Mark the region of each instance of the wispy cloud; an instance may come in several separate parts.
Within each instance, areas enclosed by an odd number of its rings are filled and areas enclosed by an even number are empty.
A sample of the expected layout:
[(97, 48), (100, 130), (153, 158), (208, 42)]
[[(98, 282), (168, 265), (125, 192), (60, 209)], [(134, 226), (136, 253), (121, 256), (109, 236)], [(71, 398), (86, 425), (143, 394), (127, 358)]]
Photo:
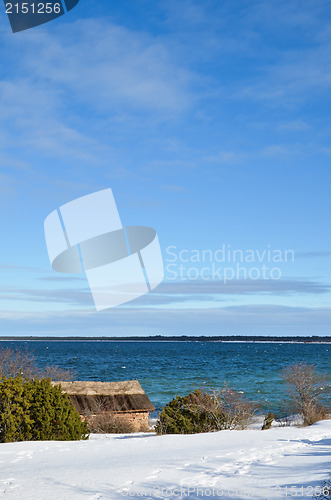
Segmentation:
[(247, 156), (245, 153), (236, 152), (232, 151), (222, 151), (218, 153), (217, 154), (206, 157), (206, 161), (215, 163), (226, 164), (234, 164), (242, 162)]
[(15, 189), (15, 185), (13, 177), (9, 175), (4, 173), (0, 173), (0, 195), (4, 197), (11, 195), (13, 193)]
[(162, 188), (163, 189), (167, 191), (173, 192), (177, 192), (177, 193), (185, 191), (185, 188), (182, 186), (181, 186), (174, 184), (165, 184), (167, 185), (163, 185)]
[(331, 257), (331, 251), (311, 251), (309, 252), (296, 252), (295, 257), (296, 258), (304, 259), (307, 258), (319, 258), (324, 257), (328, 258)]
[(32, 272), (30, 273), (39, 272), (45, 272), (45, 269), (31, 266), (18, 265), (14, 264), (6, 263), (0, 263), (0, 269), (7, 270), (14, 270)]
[(71, 288), (53, 290), (47, 289), (37, 289), (13, 287), (2, 287), (0, 290), (0, 300), (6, 301), (25, 302), (34, 302), (36, 305), (36, 309), (39, 309), (38, 304), (43, 303), (55, 304), (59, 305), (64, 304), (70, 304), (72, 307), (86, 305), (93, 305), (92, 297), (89, 289), (69, 289)]
[[(193, 75), (181, 67), (162, 40), (138, 31), (130, 30), (101, 19), (80, 20), (69, 27), (65, 25), (56, 38), (50, 34), (42, 33), (39, 38), (23, 37), (21, 48), (24, 52), (24, 64), (36, 79), (47, 82), (62, 89), (68, 88), (76, 99), (83, 99), (85, 103), (100, 113), (110, 112), (122, 114), (124, 110), (141, 109), (176, 114), (190, 105), (189, 89)], [(38, 61), (31, 55), (38, 46)], [(71, 50), (66, 49), (69, 43)]]
[[(189, 280), (178, 282), (163, 282), (153, 293), (149, 293), (125, 305), (123, 309), (168, 308), (175, 304), (192, 310), (202, 308), (214, 309), (218, 305), (225, 304), (230, 298), (242, 296), (255, 296), (257, 301), (259, 296), (278, 297), (286, 297), (311, 294), (315, 295), (328, 294), (331, 290), (331, 286), (317, 282), (305, 280), (232, 280), (225, 283), (218, 281), (207, 281)], [(61, 288), (23, 288), (12, 286), (0, 287), (0, 300), (19, 303), (30, 302), (34, 303), (34, 307), (38, 310), (41, 303), (57, 307), (60, 311), (62, 305), (70, 306), (73, 310), (77, 307), (87, 307), (94, 311), (93, 300), (87, 284), (83, 277), (41, 277), (40, 279), (45, 282), (62, 285)], [(67, 282), (68, 287), (62, 288)]]
[(310, 124), (303, 120), (290, 120), (292, 121), (283, 122), (279, 123), (277, 127), (277, 131), (284, 132), (305, 132), (309, 130), (312, 128)]
[[(312, 92), (327, 93), (329, 88), (331, 79), (331, 73), (330, 69), (331, 57), (330, 52), (331, 38), (330, 33), (325, 32), (325, 37), (319, 39), (315, 36), (314, 47), (307, 48), (303, 51), (302, 48), (295, 48), (278, 53), (276, 61), (272, 64), (265, 65), (263, 75), (244, 85), (238, 90), (237, 96), (242, 98), (257, 101), (261, 100), (267, 102), (270, 106), (295, 107), (304, 100), (311, 98)], [(298, 130), (298, 123), (295, 128)]]
[(267, 158), (275, 158), (296, 156), (304, 154), (306, 145), (298, 143), (292, 144), (268, 144), (263, 147), (256, 148), (255, 150), (228, 151), (224, 151), (205, 157), (204, 160), (208, 162), (223, 165), (246, 165), (251, 163), (252, 161)]
[(162, 38), (139, 31), (118, 26), (105, 19), (80, 20), (76, 22), (57, 26), (57, 30), (51, 31), (36, 30), (33, 34), (22, 32), (19, 37), (4, 37), (1, 53), (5, 64), (9, 53), (20, 53), (9, 79), (4, 75), (0, 80), (0, 112), (2, 119), (2, 135), (7, 139), (0, 143), (0, 155), (12, 158), (10, 148), (16, 148), (15, 159), (19, 160), (17, 152), (29, 151), (30, 156), (38, 154), (45, 157), (87, 166), (103, 165), (107, 162), (118, 163), (117, 152), (109, 144), (109, 134), (127, 133), (127, 127), (151, 127), (160, 122), (179, 116), (192, 106), (196, 76), (179, 61)]
[(3, 334), (73, 336), (81, 335), (89, 336), (154, 335), (158, 334), (169, 335), (227, 335), (231, 334), (260, 335), (329, 335), (329, 327), (331, 319), (331, 308), (315, 308), (258, 305), (225, 307), (210, 310), (174, 309), (125, 309), (118, 308), (104, 311), (100, 313), (79, 309), (61, 312), (31, 313), (0, 313)]
[(190, 280), (173, 283), (165, 282), (160, 285), (157, 290), (160, 293), (165, 293), (169, 294), (173, 293), (184, 294), (213, 294), (230, 295), (237, 294), (241, 295), (252, 294), (270, 294), (274, 295), (307, 294), (318, 294), (329, 293), (331, 290), (331, 285), (324, 284), (319, 282), (302, 279), (292, 280), (285, 279), (277, 280), (231, 280), (226, 283), (217, 280), (213, 281)]
[(75, 276), (69, 275), (71, 276), (48, 276), (40, 277), (39, 279), (43, 281), (54, 282), (54, 283), (59, 282), (67, 282), (82, 281), (86, 282), (86, 278), (82, 276)]

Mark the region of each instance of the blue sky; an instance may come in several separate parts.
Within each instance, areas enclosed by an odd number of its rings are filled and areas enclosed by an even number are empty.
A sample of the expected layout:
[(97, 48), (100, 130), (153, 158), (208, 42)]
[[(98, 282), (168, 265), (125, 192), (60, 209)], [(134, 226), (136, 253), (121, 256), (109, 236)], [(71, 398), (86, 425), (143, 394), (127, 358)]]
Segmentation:
[[(40, 27), (12, 35), (4, 9), (0, 17), (0, 204), (1, 216), (0, 283), (0, 331), (2, 335), (228, 335), (330, 335), (331, 251), (330, 224), (331, 145), (330, 100), (331, 74), (331, 2), (319, 0), (267, 1), (189, 0), (131, 0), (127, 2), (83, 0), (68, 14)], [(124, 225), (146, 225), (157, 229), (165, 265), (165, 281), (153, 293), (116, 308), (96, 313), (85, 277), (59, 274), (50, 268), (42, 225), (47, 215), (65, 202), (111, 186)], [(215, 252), (222, 247), (254, 252), (255, 262), (240, 263), (248, 273), (253, 266), (260, 270), (250, 279), (236, 271), (237, 262), (196, 262), (197, 251)], [(293, 251), (295, 257), (287, 262), (270, 262), (267, 257), (256, 263), (256, 252)], [(277, 279), (261, 275), (261, 265), (277, 269)], [(235, 270), (235, 278), (223, 283), (224, 267)], [(169, 246), (178, 258), (175, 264), (170, 261)], [(213, 277), (212, 264), (223, 269)], [(182, 277), (179, 273), (179, 264), (185, 266)]]

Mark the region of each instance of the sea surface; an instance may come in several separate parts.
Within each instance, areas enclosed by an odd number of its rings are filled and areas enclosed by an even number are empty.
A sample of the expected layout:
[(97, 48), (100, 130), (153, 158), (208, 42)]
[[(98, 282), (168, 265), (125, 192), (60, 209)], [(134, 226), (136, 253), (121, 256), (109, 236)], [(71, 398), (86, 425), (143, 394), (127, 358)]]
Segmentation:
[(195, 342), (113, 341), (0, 341), (0, 348), (7, 347), (25, 349), (35, 355), (38, 366), (54, 365), (74, 371), (76, 380), (115, 381), (138, 379), (143, 388), (156, 408), (160, 409), (176, 395), (184, 395), (197, 388), (222, 389), (225, 383), (230, 387), (244, 393), (249, 399), (260, 402), (264, 411), (274, 411), (278, 417), (289, 413), (284, 403), (287, 399), (285, 385), (280, 376), (283, 367), (296, 362), (314, 363), (319, 371), (327, 375), (325, 398), (330, 398), (331, 388), (331, 344), (273, 343), (238, 342)]

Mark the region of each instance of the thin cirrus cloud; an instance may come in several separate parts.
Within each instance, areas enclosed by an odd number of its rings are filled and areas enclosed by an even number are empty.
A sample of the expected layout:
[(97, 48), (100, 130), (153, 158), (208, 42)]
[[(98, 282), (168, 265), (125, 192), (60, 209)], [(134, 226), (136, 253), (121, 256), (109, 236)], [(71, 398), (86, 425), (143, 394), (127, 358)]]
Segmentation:
[(294, 50), (290, 53), (279, 56), (279, 60), (270, 67), (265, 67), (263, 77), (250, 82), (240, 88), (237, 93), (237, 97), (242, 99), (259, 100), (266, 101), (272, 106), (292, 106), (304, 99), (314, 91), (327, 92), (329, 89), (331, 74), (330, 69), (331, 58), (330, 53), (331, 35), (325, 38), (327, 39), (320, 42), (317, 47), (303, 53), (299, 50)]
[[(226, 306), (227, 297), (252, 295), (259, 296), (295, 296), (299, 294), (307, 294), (318, 295), (330, 293), (331, 286), (308, 280), (232, 280), (225, 284), (218, 281), (204, 281), (192, 280), (173, 283), (164, 282), (152, 293), (146, 295), (127, 305), (122, 309), (151, 308), (171, 308), (171, 304), (187, 304), (187, 309), (192, 309), (190, 302), (194, 303), (198, 300), (202, 308), (214, 309), (215, 301)], [(83, 284), (83, 278), (77, 277), (51, 277), (46, 276), (39, 279), (54, 284), (68, 283), (72, 282), (76, 288), (40, 289), (13, 287), (1, 287), (0, 292), (0, 299), (5, 301), (34, 302), (37, 309), (40, 302), (60, 306), (64, 304), (74, 307), (92, 308), (93, 304), (89, 288), (79, 288), (73, 283), (79, 281)]]
[(162, 186), (162, 189), (170, 192), (179, 193), (185, 191), (185, 188), (182, 186), (174, 184), (167, 184)]
[(331, 316), (331, 309), (319, 307), (314, 308), (262, 305), (255, 305), (224, 307), (216, 309), (202, 309), (198, 310), (186, 309), (138, 309), (120, 308), (104, 311), (104, 313), (96, 316), (88, 310), (74, 310), (58, 312), (44, 312), (38, 313), (24, 312), (17, 314), (8, 312), (0, 313), (0, 318), (7, 334), (20, 335), (16, 332), (24, 331), (25, 335), (36, 335), (75, 336), (80, 335), (93, 336), (162, 335), (229, 335), (233, 334), (272, 335), (276, 333), (280, 335), (328, 335)]
[(123, 133), (129, 127), (136, 127), (139, 119), (139, 127), (154, 127), (155, 123), (177, 116), (189, 109), (193, 102), (195, 75), (183, 67), (163, 40), (142, 32), (131, 30), (100, 19), (92, 19), (59, 26), (56, 32), (48, 31), (36, 31), (33, 36), (23, 32), (16, 38), (5, 36), (0, 54), (6, 64), (6, 54), (14, 52), (21, 54), (14, 67), (8, 63), (8, 71), (3, 70), (0, 79), (0, 113), (3, 125), (0, 132), (9, 139), (0, 144), (0, 154), (6, 154), (9, 147), (15, 147), (18, 153), (25, 150), (54, 158), (79, 161), (87, 165), (102, 165), (114, 158), (114, 152), (104, 131), (116, 126), (116, 133)]
[[(241, 99), (257, 101), (263, 101), (270, 106), (289, 107), (293, 108), (307, 98), (314, 99), (314, 91), (320, 96), (329, 90), (331, 74), (330, 70), (331, 54), (330, 50), (331, 40), (331, 34), (327, 21), (330, 14), (330, 3), (318, 0), (314, 3), (307, 1), (303, 2), (296, 0), (290, 3), (281, 0), (276, 3), (255, 1), (251, 3), (251, 8), (246, 11), (244, 30), (267, 35), (257, 37), (259, 53), (255, 53), (258, 72), (242, 79), (239, 86), (234, 85), (234, 95)], [(278, 43), (282, 32), (289, 33), (289, 29), (293, 33), (286, 39), (286, 43)], [(292, 126), (302, 128), (300, 123), (293, 121)]]
[(282, 132), (300, 132), (300, 133), (308, 131), (311, 129), (311, 125), (305, 121), (303, 120), (297, 119), (299, 120), (292, 120), (279, 123), (276, 129), (277, 131)]
[[(205, 54), (204, 61), (217, 59), (217, 67), (225, 68), (220, 75), (214, 75), (214, 92), (218, 91), (228, 100), (261, 101), (269, 106), (294, 107), (307, 97), (311, 98), (313, 91), (323, 92), (328, 91), (330, 80), (330, 56), (331, 33), (327, 22), (330, 12), (330, 4), (322, 0), (318, 0), (314, 2), (294, 0), (290, 3), (284, 0), (273, 2), (263, 2), (259, 0), (251, 0), (248, 7), (246, 2), (234, 6), (234, 2), (226, 1), (203, 6), (199, 5), (199, 10), (191, 1), (181, 2), (181, 10), (176, 2), (168, 2), (168, 24), (185, 18), (186, 34), (186, 49), (188, 58), (201, 57), (197, 41)], [(302, 130), (302, 123), (292, 119), (292, 128)], [(236, 72), (233, 72), (233, 57), (236, 57)], [(245, 70), (248, 58), (250, 63), (248, 73)], [(243, 71), (237, 70), (242, 60)], [(181, 50), (185, 51), (185, 43), (182, 43)], [(197, 49), (190, 51), (189, 46)]]
[[(65, 115), (61, 114), (62, 105), (55, 88), (35, 85), (33, 80), (29, 81), (18, 79), (12, 82), (0, 81), (0, 108), (1, 116), (6, 118), (6, 126), (2, 125), (1, 131), (9, 138), (1, 148), (5, 152), (14, 146), (19, 150), (29, 150), (57, 157), (74, 159), (91, 164), (95, 164), (98, 158), (102, 155), (110, 156), (112, 152), (109, 146), (101, 145), (98, 140), (68, 123)], [(12, 134), (7, 133), (12, 130)]]
[(243, 294), (260, 294), (283, 295), (295, 294), (299, 293), (306, 294), (322, 294), (331, 292), (331, 285), (323, 284), (316, 281), (312, 281), (305, 279), (296, 280), (284, 279), (280, 280), (231, 280), (226, 283), (219, 281), (205, 281), (191, 280), (173, 283), (165, 282), (158, 287), (158, 291), (166, 293), (193, 294), (220, 294), (224, 295)]
[(291, 146), (279, 144), (270, 144), (254, 151), (242, 151), (238, 152), (230, 151), (221, 151), (215, 155), (205, 157), (205, 160), (211, 163), (226, 165), (235, 165), (244, 164), (255, 159), (264, 158), (270, 158), (287, 157), (300, 154), (301, 150), (303, 146), (299, 144), (291, 145)]
[(297, 258), (303, 259), (318, 258), (327, 258), (331, 257), (331, 251), (311, 251), (309, 252), (297, 252), (295, 256)]
[[(61, 37), (56, 37), (49, 33), (40, 33), (39, 37), (24, 37), (20, 48), (23, 52), (23, 68), (28, 69), (33, 79), (74, 91), (73, 95), (89, 104), (99, 112), (110, 111), (120, 113), (123, 109), (138, 110), (177, 113), (187, 107), (190, 103), (189, 88), (192, 82), (193, 75), (175, 60), (165, 43), (149, 35), (118, 26), (106, 20), (96, 19), (92, 20), (80, 20), (69, 27), (65, 26)], [(35, 47), (38, 47), (38, 60), (33, 56)]]
[(68, 304), (72, 306), (76, 306), (92, 305), (92, 300), (91, 295), (88, 289), (77, 289), (73, 290), (68, 288), (64, 289), (51, 290), (47, 289), (38, 289), (14, 287), (2, 287), (0, 290), (0, 300), (5, 301), (26, 302), (34, 302), (37, 308), (39, 303), (60, 304)]

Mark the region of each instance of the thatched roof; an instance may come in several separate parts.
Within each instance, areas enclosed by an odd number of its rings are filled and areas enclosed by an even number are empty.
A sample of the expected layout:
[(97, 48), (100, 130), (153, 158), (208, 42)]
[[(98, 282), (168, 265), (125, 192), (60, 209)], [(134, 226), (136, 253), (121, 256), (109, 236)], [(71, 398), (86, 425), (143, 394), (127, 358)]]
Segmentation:
[(70, 400), (79, 412), (84, 414), (89, 412), (98, 413), (105, 411), (119, 412), (140, 411), (152, 411), (155, 409), (153, 405), (137, 380), (132, 381), (114, 382), (75, 381), (73, 382), (53, 382), (53, 384), (61, 384), (62, 391), (68, 394)]

